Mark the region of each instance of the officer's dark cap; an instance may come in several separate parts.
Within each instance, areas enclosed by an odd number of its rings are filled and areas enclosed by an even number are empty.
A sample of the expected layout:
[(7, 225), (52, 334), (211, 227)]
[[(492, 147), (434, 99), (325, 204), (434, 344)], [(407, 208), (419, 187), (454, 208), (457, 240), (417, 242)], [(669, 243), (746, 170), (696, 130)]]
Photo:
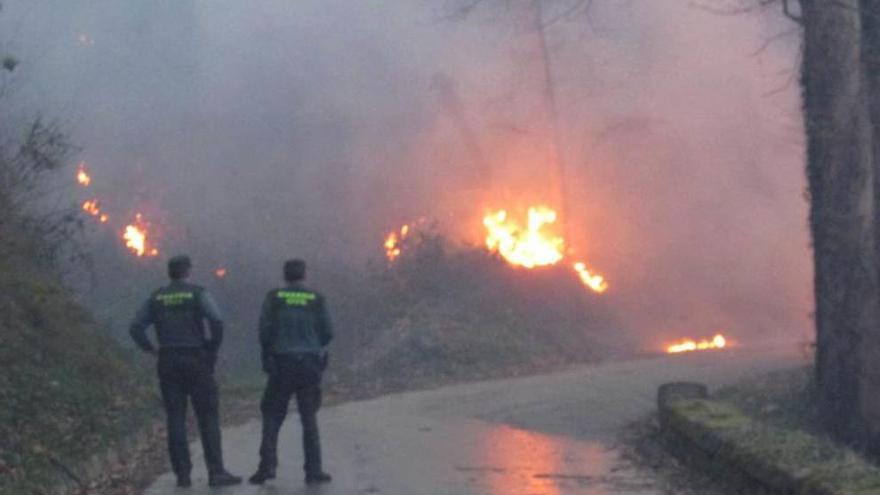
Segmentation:
[(169, 259), (168, 264), (168, 274), (171, 279), (178, 279), (184, 277), (189, 271), (192, 266), (192, 263), (190, 257), (186, 255), (176, 255)]
[(303, 260), (297, 259), (286, 260), (284, 264), (284, 277), (286, 281), (293, 282), (302, 280), (305, 278), (306, 264)]

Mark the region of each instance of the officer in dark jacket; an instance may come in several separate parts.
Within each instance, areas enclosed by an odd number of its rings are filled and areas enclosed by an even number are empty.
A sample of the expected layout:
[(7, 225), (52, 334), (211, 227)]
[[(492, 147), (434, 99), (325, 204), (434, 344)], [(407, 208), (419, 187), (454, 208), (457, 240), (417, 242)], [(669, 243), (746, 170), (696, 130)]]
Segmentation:
[[(218, 392), (214, 376), (214, 367), (223, 336), (223, 323), (216, 303), (204, 288), (187, 283), (192, 261), (186, 256), (175, 256), (168, 261), (169, 285), (154, 291), (138, 312), (130, 328), (131, 337), (142, 350), (151, 354), (158, 354), (158, 371), (161, 392), (167, 416), (168, 445), (171, 462), (179, 487), (191, 487), (190, 472), (192, 467), (189, 453), (186, 426), (187, 399), (191, 398), (198, 422), (211, 487), (239, 484), (242, 478), (227, 473), (223, 464), (218, 413)], [(150, 324), (154, 326), (159, 348), (158, 352), (145, 333)], [(210, 336), (206, 338), (204, 320), (208, 320)]]
[(252, 484), (261, 484), (274, 477), (277, 466), (277, 445), (279, 432), (287, 414), (289, 401), (295, 395), (302, 426), (305, 479), (307, 484), (331, 482), (331, 476), (322, 471), (319, 435), (316, 415), (321, 403), (321, 375), (328, 359), (324, 347), (332, 340), (331, 327), (323, 296), (301, 284), (305, 277), (305, 263), (300, 260), (289, 260), (284, 265), (285, 287), (270, 291), (265, 298), (259, 321), (259, 337), (262, 350), (263, 369), (268, 375), (268, 381), (261, 404), (263, 422), (259, 469), (249, 480)]

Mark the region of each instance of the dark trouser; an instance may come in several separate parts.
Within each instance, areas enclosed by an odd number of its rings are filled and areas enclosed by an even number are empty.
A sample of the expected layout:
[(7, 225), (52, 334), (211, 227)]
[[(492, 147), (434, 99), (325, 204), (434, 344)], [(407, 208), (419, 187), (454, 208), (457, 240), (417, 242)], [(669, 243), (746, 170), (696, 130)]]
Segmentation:
[(209, 475), (213, 475), (224, 471), (223, 465), (218, 410), (218, 390), (213, 374), (213, 366), (206, 351), (194, 348), (167, 348), (161, 350), (158, 362), (158, 370), (161, 392), (167, 416), (168, 446), (173, 471), (178, 476), (189, 476), (192, 467), (188, 445), (186, 426), (187, 399), (191, 398), (197, 419), (206, 463)]
[(274, 368), (270, 374), (261, 404), (263, 423), (262, 440), (260, 450), (260, 470), (274, 471), (278, 464), (277, 453), (277, 445), (279, 432), (287, 414), (289, 401), (295, 395), (302, 428), (302, 441), (305, 460), (304, 469), (307, 475), (315, 475), (322, 472), (320, 442), (317, 421), (317, 412), (321, 404), (321, 378), (322, 370), (319, 356), (310, 354), (299, 354), (295, 355), (274, 355)]

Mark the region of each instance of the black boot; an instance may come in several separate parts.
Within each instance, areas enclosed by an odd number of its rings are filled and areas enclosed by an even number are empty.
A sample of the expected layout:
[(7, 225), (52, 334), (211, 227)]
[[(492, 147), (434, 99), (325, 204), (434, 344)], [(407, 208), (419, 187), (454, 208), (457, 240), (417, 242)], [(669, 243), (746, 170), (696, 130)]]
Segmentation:
[(328, 474), (323, 472), (319, 472), (317, 473), (307, 474), (305, 478), (305, 484), (317, 484), (328, 483), (332, 481), (332, 477)]
[(249, 483), (257, 485), (261, 485), (269, 480), (275, 479), (276, 475), (275, 473), (275, 469), (261, 467), (249, 478)]
[(237, 485), (242, 482), (242, 478), (238, 476), (233, 475), (224, 470), (210, 475), (209, 478), (209, 486), (214, 487)]

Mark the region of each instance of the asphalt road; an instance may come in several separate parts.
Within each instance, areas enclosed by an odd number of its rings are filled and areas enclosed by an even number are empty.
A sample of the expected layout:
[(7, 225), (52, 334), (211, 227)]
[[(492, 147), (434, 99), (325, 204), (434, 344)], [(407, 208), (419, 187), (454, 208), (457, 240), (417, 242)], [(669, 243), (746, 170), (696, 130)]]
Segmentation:
[[(145, 492), (150, 495), (174, 493), (208, 494), (308, 494), (471, 495), (654, 494), (663, 493), (652, 476), (620, 460), (614, 445), (615, 436), (626, 425), (654, 409), (656, 388), (662, 383), (677, 380), (694, 380), (716, 386), (748, 378), (752, 375), (797, 363), (804, 358), (794, 346), (757, 351), (736, 350), (612, 363), (555, 374), (451, 386), (435, 390), (402, 394), (327, 408), (320, 413), (326, 470), (334, 474), (333, 484), (307, 488), (302, 480), (299, 422), (295, 415), (289, 418), (281, 435), (279, 478), (262, 487), (244, 485), (220, 490), (208, 490), (198, 443), (192, 446), (194, 457), (193, 489), (176, 491), (172, 474), (163, 475)], [(260, 426), (257, 421), (224, 430), (224, 448), (229, 470), (248, 476), (256, 468)]]

